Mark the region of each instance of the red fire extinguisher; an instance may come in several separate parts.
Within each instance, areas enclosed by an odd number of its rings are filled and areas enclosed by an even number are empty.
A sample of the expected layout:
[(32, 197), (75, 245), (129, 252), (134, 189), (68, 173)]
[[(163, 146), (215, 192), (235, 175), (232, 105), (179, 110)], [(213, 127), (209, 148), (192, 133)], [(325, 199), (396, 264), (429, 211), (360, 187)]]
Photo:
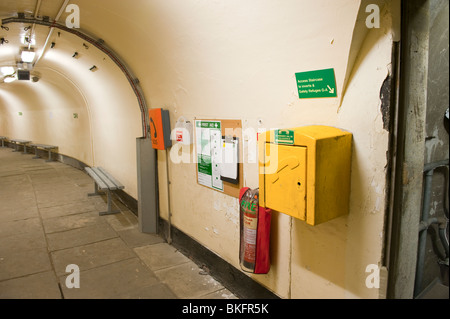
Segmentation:
[(263, 207), (259, 207), (259, 189), (252, 189), (245, 187), (240, 190), (240, 262), (241, 268), (245, 271), (257, 274), (264, 274), (268, 272), (270, 268), (270, 260), (269, 256), (270, 238), (271, 210)]

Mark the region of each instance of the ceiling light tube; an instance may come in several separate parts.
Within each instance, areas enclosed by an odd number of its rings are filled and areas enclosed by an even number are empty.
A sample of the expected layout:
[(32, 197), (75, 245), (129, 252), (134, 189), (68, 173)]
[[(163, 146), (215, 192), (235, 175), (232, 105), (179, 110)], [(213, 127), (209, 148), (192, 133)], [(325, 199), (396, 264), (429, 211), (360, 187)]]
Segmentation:
[(12, 75), (15, 71), (15, 69), (13, 67), (9, 66), (4, 66), (6, 67), (1, 67), (0, 70), (1, 73), (6, 76), (7, 75)]
[(4, 80), (5, 83), (10, 83), (18, 79), (14, 76), (7, 76), (9, 77), (5, 77)]
[(25, 62), (29, 63), (33, 62), (34, 58), (35, 58), (35, 54), (34, 50), (22, 50), (21, 54), (21, 58), (23, 62)]

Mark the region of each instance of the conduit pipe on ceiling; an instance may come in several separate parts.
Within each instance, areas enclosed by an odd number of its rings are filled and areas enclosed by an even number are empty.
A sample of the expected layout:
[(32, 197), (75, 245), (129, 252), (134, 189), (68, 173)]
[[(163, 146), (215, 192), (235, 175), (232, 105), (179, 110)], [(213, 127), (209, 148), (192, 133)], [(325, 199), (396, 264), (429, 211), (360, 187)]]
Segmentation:
[[(34, 62), (33, 67), (39, 62), (41, 58), (45, 53), (46, 50), (48, 46), (49, 41), (53, 33), (54, 29), (54, 28), (52, 25), (50, 28), (49, 34), (48, 34), (45, 42), (40, 55), (38, 57), (36, 61)], [(54, 22), (58, 22), (59, 19), (65, 9), (67, 5), (70, 0), (65, 0), (59, 11), (54, 20)], [(34, 20), (37, 20), (37, 18), (35, 15)], [(36, 23), (33, 24), (33, 25), (34, 26)]]
[[(142, 90), (137, 79), (123, 61), (110, 49), (100, 39), (96, 40), (90, 36), (73, 28), (69, 28), (54, 21), (53, 22), (30, 18), (11, 17), (2, 20), (2, 24), (15, 23), (33, 23), (59, 29), (75, 35), (96, 47), (98, 49), (105, 53), (120, 69), (123, 72), (131, 86), (137, 98), (141, 112), (141, 116), (143, 137), (147, 139), (150, 128), (147, 116), (148, 113), (145, 98)], [(41, 58), (44, 52), (41, 53)]]
[[(37, 3), (35, 8), (34, 17), (36, 19), (38, 15), (40, 9), (41, 3), (42, 0), (37, 0)], [(29, 39), (28, 49), (32, 48), (31, 47), (31, 40), (34, 33), (35, 27), (35, 25), (37, 24), (33, 23), (32, 28), (30, 34), (30, 41)]]

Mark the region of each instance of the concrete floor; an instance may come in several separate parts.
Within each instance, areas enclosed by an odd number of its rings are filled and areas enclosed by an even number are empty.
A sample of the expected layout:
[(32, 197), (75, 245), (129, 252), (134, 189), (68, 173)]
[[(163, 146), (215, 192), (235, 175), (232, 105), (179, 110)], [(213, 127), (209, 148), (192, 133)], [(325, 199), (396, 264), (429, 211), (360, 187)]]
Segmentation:
[[(33, 154), (24, 154), (0, 147), (0, 299), (170, 299), (237, 299), (234, 295), (201, 269), (192, 261), (156, 235), (139, 233), (137, 217), (118, 201), (114, 201), (114, 205), (121, 210), (119, 214), (99, 216), (99, 211), (106, 211), (106, 196), (87, 197), (94, 189), (94, 181), (84, 172), (59, 162), (47, 162), (43, 159), (33, 159)], [(69, 265), (76, 265), (80, 268), (79, 278), (80, 288), (68, 288), (73, 282), (74, 272), (65, 268)]]

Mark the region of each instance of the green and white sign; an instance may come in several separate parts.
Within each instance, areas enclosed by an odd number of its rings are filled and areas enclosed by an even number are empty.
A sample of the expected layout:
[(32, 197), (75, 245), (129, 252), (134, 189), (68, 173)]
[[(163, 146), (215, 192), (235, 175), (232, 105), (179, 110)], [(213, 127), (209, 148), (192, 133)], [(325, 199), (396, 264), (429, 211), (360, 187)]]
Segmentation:
[(304, 72), (296, 73), (296, 78), (299, 96), (300, 99), (314, 98), (318, 98), (337, 97), (335, 74), (334, 69), (329, 69), (319, 70)]
[(223, 191), (223, 183), (220, 177), (220, 165), (222, 157), (221, 138), (222, 138), (221, 129), (221, 121), (205, 121), (195, 120), (196, 134), (197, 169), (198, 181), (199, 184), (215, 189)]
[(280, 144), (293, 145), (294, 143), (294, 131), (290, 130), (277, 130), (273, 133), (275, 133), (275, 142), (276, 144)]

